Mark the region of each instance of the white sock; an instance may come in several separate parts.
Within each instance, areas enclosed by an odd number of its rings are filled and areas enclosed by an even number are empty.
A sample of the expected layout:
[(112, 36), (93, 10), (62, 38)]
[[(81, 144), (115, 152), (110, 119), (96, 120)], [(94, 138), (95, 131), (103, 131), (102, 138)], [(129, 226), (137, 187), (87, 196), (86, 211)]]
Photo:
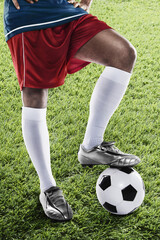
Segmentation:
[(46, 121), (46, 108), (41, 109), (35, 108), (22, 107), (22, 129), (24, 141), (28, 152), (34, 166), (38, 174), (40, 181), (40, 185), (41, 191), (44, 191), (48, 189), (53, 186), (56, 186), (56, 183), (53, 177), (51, 169), (50, 157), (50, 153), (49, 136)]
[(90, 103), (90, 111), (89, 118), (85, 135), (82, 145), (88, 150), (102, 143), (103, 141), (103, 136), (108, 123), (111, 117), (115, 111), (118, 107), (124, 95), (128, 85), (131, 75), (130, 73), (111, 67), (106, 67), (97, 82), (92, 95)]

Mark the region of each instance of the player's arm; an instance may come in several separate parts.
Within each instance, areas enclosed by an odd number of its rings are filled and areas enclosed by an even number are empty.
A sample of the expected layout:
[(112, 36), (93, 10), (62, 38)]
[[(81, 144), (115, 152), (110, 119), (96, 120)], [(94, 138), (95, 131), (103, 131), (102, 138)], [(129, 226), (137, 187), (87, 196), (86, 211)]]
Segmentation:
[[(20, 6), (17, 0), (12, 0), (13, 3), (16, 8), (16, 9), (20, 9)], [(33, 1), (37, 2), (38, 0), (26, 0), (26, 2), (33, 4), (35, 2)]]
[(82, 0), (79, 2), (74, 1), (76, 0), (67, 0), (68, 2), (74, 5), (74, 7), (80, 7), (86, 11), (89, 12), (90, 7), (93, 0)]

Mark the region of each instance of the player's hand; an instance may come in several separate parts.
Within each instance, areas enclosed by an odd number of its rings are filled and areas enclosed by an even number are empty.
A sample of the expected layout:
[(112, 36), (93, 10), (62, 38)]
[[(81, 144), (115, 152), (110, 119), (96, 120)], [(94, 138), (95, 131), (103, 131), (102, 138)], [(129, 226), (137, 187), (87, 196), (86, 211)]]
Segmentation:
[(79, 7), (88, 12), (89, 12), (89, 6), (85, 5), (87, 4), (77, 2), (74, 0), (67, 0), (68, 2), (72, 4), (75, 8)]
[[(14, 4), (15, 8), (19, 10), (20, 8), (20, 6), (17, 0), (12, 0), (13, 4)], [(38, 2), (38, 0), (24, 0), (27, 2), (31, 4), (35, 3), (33, 2)]]

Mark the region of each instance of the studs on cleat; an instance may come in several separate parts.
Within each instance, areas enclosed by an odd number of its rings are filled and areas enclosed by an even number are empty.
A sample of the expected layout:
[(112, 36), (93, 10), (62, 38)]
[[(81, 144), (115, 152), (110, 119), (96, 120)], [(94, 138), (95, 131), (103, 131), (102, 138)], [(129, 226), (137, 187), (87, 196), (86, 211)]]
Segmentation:
[(89, 168), (93, 168), (93, 165), (88, 165)]
[(82, 164), (82, 167), (85, 168), (88, 166), (89, 168), (93, 168), (93, 165)]

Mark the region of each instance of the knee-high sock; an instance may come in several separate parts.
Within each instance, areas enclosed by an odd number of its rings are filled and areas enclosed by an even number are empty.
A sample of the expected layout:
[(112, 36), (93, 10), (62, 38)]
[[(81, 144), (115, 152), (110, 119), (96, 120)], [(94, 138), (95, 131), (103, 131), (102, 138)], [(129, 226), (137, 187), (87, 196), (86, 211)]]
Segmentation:
[(91, 148), (100, 144), (103, 142), (103, 136), (108, 123), (111, 117), (119, 105), (124, 95), (128, 85), (131, 75), (130, 73), (111, 67), (106, 67), (105, 69), (98, 80), (94, 89), (93, 92), (90, 103), (90, 112), (86, 131), (82, 146), (83, 145), (86, 149), (91, 149)]
[(44, 191), (48, 189), (52, 186), (53, 186), (57, 185), (53, 177), (51, 169), (50, 156), (50, 151), (49, 138), (47, 126), (46, 121), (46, 108), (42, 109), (23, 107), (22, 112), (22, 129), (24, 141), (28, 152), (34, 166), (38, 174), (40, 181), (40, 185), (41, 191)]

